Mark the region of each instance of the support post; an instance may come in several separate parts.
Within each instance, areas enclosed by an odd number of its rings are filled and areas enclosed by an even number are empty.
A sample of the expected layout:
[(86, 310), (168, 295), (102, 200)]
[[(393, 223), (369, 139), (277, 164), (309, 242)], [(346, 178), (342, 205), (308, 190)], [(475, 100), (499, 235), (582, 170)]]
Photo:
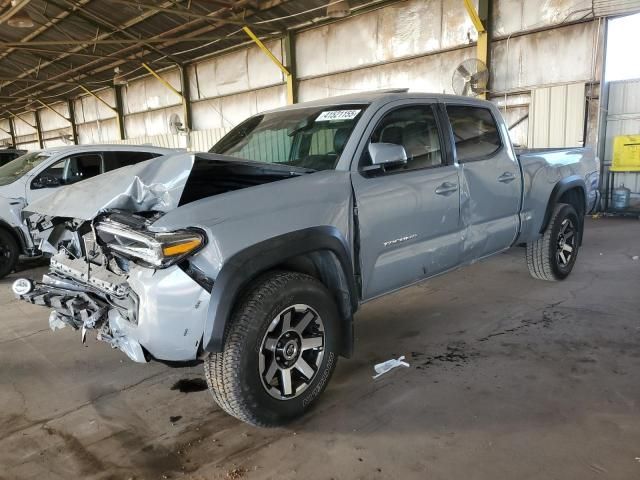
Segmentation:
[(11, 137), (12, 143), (14, 148), (17, 148), (17, 143), (16, 139), (15, 130), (12, 117), (8, 117), (9, 129), (9, 133)]
[(190, 132), (192, 129), (192, 109), (190, 97), (190, 87), (188, 75), (187, 68), (183, 66), (179, 67), (180, 72), (182, 95), (183, 114), (184, 120), (184, 125)]
[(295, 34), (288, 30), (283, 40), (284, 44), (285, 66), (289, 73), (286, 77), (287, 85), (287, 98), (290, 100), (289, 103), (298, 103), (298, 92), (297, 71), (295, 51)]
[(116, 114), (117, 124), (120, 141), (126, 139), (125, 130), (124, 115), (122, 93), (122, 85), (115, 85), (114, 88), (116, 107), (114, 110)]
[(73, 99), (68, 99), (67, 104), (68, 105), (69, 119), (71, 125), (73, 144), (78, 145), (79, 144), (78, 137), (76, 120), (75, 115), (75, 107)]
[(40, 117), (39, 111), (37, 108), (35, 111), (34, 109), (35, 126), (38, 140), (39, 146), (40, 149), (44, 149), (44, 142)]
[[(477, 12), (472, 0), (463, 0), (467, 12), (478, 34), (477, 49), (477, 58), (484, 63), (489, 68), (490, 64), (490, 60), (489, 56), (490, 52), (490, 40), (489, 36), (490, 32), (489, 25), (490, 27), (491, 0), (479, 0), (479, 7)], [(486, 92), (478, 96), (486, 99)], [(491, 77), (489, 69), (489, 79)]]
[(273, 54), (246, 24), (243, 28), (244, 31), (263, 52), (284, 74), (287, 86), (287, 103), (291, 104), (295, 103), (295, 90), (294, 86), (295, 82), (292, 74)]

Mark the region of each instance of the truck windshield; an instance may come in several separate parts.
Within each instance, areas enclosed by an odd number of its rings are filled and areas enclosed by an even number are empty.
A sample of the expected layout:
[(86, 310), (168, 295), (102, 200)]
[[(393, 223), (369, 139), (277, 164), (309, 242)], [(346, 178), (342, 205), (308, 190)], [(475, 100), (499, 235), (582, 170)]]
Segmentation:
[(27, 173), (49, 157), (48, 154), (41, 152), (32, 152), (21, 156), (0, 167), (0, 187), (12, 183)]
[(300, 108), (258, 115), (250, 118), (233, 129), (218, 142), (209, 152), (216, 153), (258, 162), (282, 164), (317, 170), (325, 170), (334, 169), (355, 125), (368, 105), (358, 104), (333, 106)]

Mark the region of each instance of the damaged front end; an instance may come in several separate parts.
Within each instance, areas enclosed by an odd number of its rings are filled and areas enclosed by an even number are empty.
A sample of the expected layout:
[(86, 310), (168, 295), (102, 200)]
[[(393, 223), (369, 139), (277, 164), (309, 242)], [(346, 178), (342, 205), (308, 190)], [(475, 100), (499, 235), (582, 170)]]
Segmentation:
[[(34, 215), (30, 219), (33, 237), (40, 239), (41, 249), (53, 254), (50, 264), (50, 271), (37, 283), (22, 278), (14, 283), (14, 293), (27, 302), (52, 308), (49, 323), (52, 330), (68, 325), (81, 331), (83, 343), (88, 330), (97, 330), (97, 338), (124, 352), (134, 361), (145, 362), (152, 358), (174, 361), (184, 361), (196, 359), (200, 345), (205, 308), (200, 308), (201, 303), (207, 306), (212, 283), (190, 265), (188, 259), (206, 245), (206, 235), (201, 230), (193, 229), (157, 233), (150, 230), (149, 226), (163, 214), (159, 212), (132, 213), (115, 210), (102, 213), (91, 221)], [(177, 304), (186, 310), (163, 312), (163, 325), (158, 329), (158, 314), (167, 298), (175, 300), (179, 297)], [(180, 337), (172, 342), (166, 340), (177, 333)], [(184, 312), (188, 309), (193, 313), (185, 318)]]

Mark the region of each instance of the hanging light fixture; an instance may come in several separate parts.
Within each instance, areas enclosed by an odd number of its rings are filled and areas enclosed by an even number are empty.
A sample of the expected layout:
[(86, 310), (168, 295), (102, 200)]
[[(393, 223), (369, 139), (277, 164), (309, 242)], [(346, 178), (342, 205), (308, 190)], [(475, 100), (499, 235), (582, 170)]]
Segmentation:
[[(12, 15), (7, 21), (7, 25), (11, 27), (18, 28), (30, 28), (34, 27), (34, 21), (26, 11), (22, 8)], [(11, 8), (18, 8), (18, 4), (17, 0), (11, 0)]]
[(117, 86), (121, 86), (129, 84), (126, 78), (121, 72), (119, 67), (115, 67), (114, 69), (114, 73), (113, 84)]
[(332, 18), (344, 18), (350, 14), (350, 6), (348, 0), (343, 0), (339, 1), (333, 1), (328, 4), (327, 9), (327, 17)]

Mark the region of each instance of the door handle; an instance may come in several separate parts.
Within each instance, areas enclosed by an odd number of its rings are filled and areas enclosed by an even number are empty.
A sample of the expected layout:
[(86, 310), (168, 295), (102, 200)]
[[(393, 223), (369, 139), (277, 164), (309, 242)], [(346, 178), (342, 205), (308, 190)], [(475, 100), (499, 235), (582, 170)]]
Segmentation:
[(498, 181), (504, 183), (508, 183), (514, 180), (515, 180), (516, 176), (512, 173), (510, 172), (504, 172), (503, 174), (498, 177)]
[(436, 194), (441, 195), (447, 196), (453, 193), (458, 190), (458, 186), (455, 184), (449, 182), (445, 182), (437, 187), (435, 191)]

